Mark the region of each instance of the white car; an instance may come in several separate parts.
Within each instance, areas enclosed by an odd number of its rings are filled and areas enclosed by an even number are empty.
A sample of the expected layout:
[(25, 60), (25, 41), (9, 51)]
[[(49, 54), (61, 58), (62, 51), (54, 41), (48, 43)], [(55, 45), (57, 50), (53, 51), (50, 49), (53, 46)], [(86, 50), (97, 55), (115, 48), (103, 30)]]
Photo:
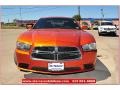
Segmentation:
[(98, 32), (99, 36), (103, 35), (104, 34), (109, 34), (116, 35), (116, 30), (118, 29), (114, 26), (116, 25), (113, 25), (112, 21), (101, 21), (99, 26), (98, 27)]

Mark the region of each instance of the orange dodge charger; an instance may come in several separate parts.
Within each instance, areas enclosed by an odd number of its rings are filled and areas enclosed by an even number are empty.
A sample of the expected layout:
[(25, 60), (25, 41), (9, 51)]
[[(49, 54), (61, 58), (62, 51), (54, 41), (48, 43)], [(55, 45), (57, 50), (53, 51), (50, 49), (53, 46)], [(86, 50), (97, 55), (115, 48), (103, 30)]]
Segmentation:
[(93, 36), (89, 33), (81, 29), (75, 20), (71, 18), (61, 17), (48, 17), (44, 18), (40, 18), (37, 22), (36, 24), (31, 27), (29, 25), (29, 27), (28, 31), (25, 32), (20, 35), (17, 40), (16, 45), (15, 54), (14, 56), (15, 62), (19, 69), (23, 71), (28, 71), (41, 73), (52, 74), (65, 74), (72, 73), (89, 71), (94, 70), (95, 66), (97, 49), (96, 48), (96, 42)]

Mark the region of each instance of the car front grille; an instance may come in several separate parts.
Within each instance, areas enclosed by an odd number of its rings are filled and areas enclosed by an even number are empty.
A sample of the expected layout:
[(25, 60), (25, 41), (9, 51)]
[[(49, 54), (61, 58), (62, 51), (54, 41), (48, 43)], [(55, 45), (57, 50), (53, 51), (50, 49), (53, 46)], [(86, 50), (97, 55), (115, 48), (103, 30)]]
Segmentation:
[(104, 30), (114, 30), (116, 28), (104, 28)]
[(75, 47), (54, 47), (50, 46), (42, 47), (44, 46), (40, 47), (36, 47), (32, 50), (32, 54), (31, 55), (32, 59), (33, 59), (37, 60), (35, 59), (41, 60), (39, 59), (44, 60), (42, 59), (49, 60), (64, 60), (79, 59), (81, 56), (81, 54), (79, 49)]

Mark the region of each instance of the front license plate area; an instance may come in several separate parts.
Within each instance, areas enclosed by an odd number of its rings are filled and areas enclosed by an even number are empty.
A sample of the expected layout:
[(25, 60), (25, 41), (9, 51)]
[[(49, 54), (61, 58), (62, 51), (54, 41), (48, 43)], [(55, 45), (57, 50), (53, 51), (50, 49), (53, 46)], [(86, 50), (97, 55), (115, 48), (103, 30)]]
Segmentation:
[(106, 32), (110, 32), (112, 31), (108, 31)]
[(48, 63), (48, 70), (51, 71), (63, 71), (64, 69), (64, 63)]

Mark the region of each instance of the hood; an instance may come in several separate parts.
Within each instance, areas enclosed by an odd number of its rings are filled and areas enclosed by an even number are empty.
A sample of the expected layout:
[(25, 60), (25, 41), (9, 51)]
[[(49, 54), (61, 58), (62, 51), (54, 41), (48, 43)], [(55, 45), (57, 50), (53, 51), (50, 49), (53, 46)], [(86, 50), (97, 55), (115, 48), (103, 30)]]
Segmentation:
[(39, 29), (41, 30), (37, 29), (39, 30), (31, 30), (26, 32), (21, 35), (20, 36), (18, 39), (18, 41), (20, 41), (32, 44), (34, 46), (78, 46), (86, 44), (91, 42), (95, 42), (95, 40), (93, 36), (87, 32), (85, 31), (73, 29)]
[(100, 26), (98, 27), (107, 28), (117, 28), (113, 25), (102, 25), (104, 26)]
[(48, 46), (55, 45), (53, 46), (61, 45), (59, 46), (63, 45), (61, 46), (66, 45), (64, 46), (69, 45), (78, 45), (79, 44), (80, 34), (79, 36), (80, 32), (78, 30), (74, 30), (70, 29), (72, 30), (64, 29), (59, 29), (55, 30), (57, 29), (53, 29), (49, 30), (51, 29), (47, 30), (49, 29), (46, 29), (42, 30), (36, 30), (35, 32), (35, 29), (32, 35), (33, 44), (36, 46), (39, 45), (50, 45)]

